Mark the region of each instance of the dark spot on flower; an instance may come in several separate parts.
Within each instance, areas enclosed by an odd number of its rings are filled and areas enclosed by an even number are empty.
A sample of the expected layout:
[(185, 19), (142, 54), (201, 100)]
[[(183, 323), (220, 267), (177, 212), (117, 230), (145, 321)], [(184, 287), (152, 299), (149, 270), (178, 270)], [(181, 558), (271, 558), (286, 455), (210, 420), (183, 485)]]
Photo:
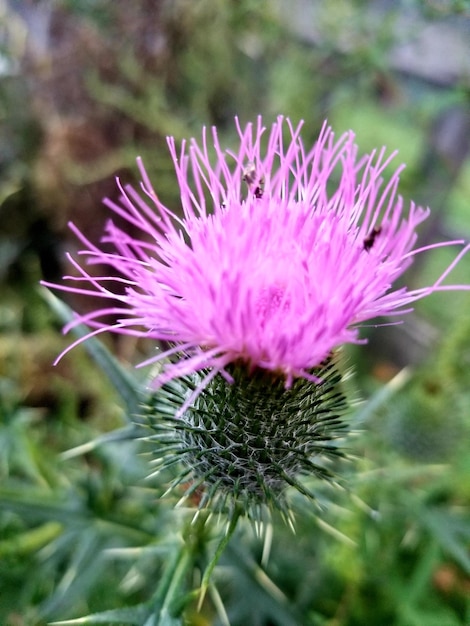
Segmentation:
[(265, 181), (263, 176), (258, 176), (254, 163), (248, 163), (243, 172), (243, 180), (247, 183), (248, 189), (252, 192), (254, 196), (258, 199), (262, 198), (264, 193), (264, 187)]
[(372, 229), (364, 240), (363, 243), (364, 250), (369, 251), (373, 246), (378, 235), (380, 235), (382, 229), (379, 225), (379, 227), (375, 227)]

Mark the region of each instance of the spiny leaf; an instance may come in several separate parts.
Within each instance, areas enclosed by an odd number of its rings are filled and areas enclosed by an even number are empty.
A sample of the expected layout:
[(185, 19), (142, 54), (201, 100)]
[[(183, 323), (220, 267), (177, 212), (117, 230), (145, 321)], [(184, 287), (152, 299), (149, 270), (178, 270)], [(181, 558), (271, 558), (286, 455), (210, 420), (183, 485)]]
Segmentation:
[(120, 441), (126, 441), (136, 439), (147, 433), (136, 424), (129, 424), (123, 428), (114, 430), (103, 434), (85, 443), (65, 451), (59, 456), (63, 460), (67, 460), (74, 457), (88, 453), (104, 444)]
[[(105, 373), (112, 385), (124, 403), (126, 410), (126, 415), (129, 420), (136, 421), (141, 412), (140, 408), (142, 400), (142, 393), (141, 386), (138, 380), (128, 372), (96, 337), (89, 337), (84, 343), (84, 347), (103, 372)], [(42, 290), (45, 299), (51, 308), (60, 320), (67, 323), (74, 319), (74, 313), (65, 303), (55, 296), (47, 289)], [(72, 331), (77, 338), (84, 338), (89, 334), (90, 330), (85, 325), (81, 324), (74, 327)]]
[(114, 624), (119, 625), (144, 626), (149, 616), (150, 610), (147, 605), (143, 604), (129, 608), (115, 609), (97, 613), (75, 619), (52, 622), (49, 626), (79, 626), (86, 625), (91, 626), (95, 624), (106, 624), (110, 625)]
[(420, 516), (421, 520), (424, 524), (432, 533), (435, 539), (446, 552), (449, 553), (470, 575), (470, 558), (468, 552), (468, 547), (470, 539), (470, 526), (468, 518), (460, 518), (451, 512), (437, 509), (423, 509)]

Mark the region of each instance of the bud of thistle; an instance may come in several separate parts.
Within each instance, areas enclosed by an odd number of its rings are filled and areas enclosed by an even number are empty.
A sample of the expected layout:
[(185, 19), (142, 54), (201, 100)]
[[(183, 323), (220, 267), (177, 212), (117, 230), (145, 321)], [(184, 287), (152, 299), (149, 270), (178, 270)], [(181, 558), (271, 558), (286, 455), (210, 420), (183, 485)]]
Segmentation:
[[(150, 438), (154, 444), (152, 455), (159, 470), (177, 463), (187, 468), (176, 475), (172, 488), (184, 482), (187, 497), (198, 490), (198, 506), (227, 511), (237, 506), (255, 518), (261, 505), (279, 509), (287, 517), (290, 509), (285, 496), (286, 487), (292, 486), (308, 497), (314, 496), (301, 481), (301, 475), (315, 476), (328, 480), (334, 478), (326, 463), (331, 459), (342, 455), (334, 441), (343, 436), (346, 425), (342, 419), (347, 405), (341, 382), (341, 376), (333, 357), (314, 371), (318, 383), (298, 377), (287, 390), (283, 377), (260, 368), (250, 371), (241, 362), (227, 368), (231, 376), (230, 382), (220, 375), (214, 377), (180, 417), (174, 417), (200, 381), (188, 379), (168, 382), (154, 395), (147, 414), (156, 434)], [(188, 473), (192, 480), (188, 485)]]

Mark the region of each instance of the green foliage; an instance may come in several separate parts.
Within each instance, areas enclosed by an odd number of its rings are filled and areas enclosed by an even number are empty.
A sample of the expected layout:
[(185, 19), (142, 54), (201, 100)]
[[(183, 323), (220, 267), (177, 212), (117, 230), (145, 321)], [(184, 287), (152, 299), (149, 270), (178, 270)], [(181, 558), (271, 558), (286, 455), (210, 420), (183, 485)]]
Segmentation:
[[(236, 517), (228, 530), (212, 521), (205, 508), (194, 517), (195, 508), (174, 508), (171, 496), (158, 501), (159, 479), (146, 484), (147, 458), (138, 453), (141, 424), (128, 434), (131, 440), (108, 441), (102, 436), (91, 446), (70, 456), (51, 458), (49, 472), (56, 479), (29, 485), (15, 470), (27, 466), (22, 462), (11, 466), (11, 485), (0, 488), (2, 536), (0, 577), (4, 578), (10, 602), (0, 607), (3, 621), (11, 619), (16, 603), (30, 607), (27, 620), (38, 625), (54, 619), (60, 624), (163, 624), (175, 626), (182, 623), (182, 610), (187, 623), (242, 624), (251, 619), (261, 624), (326, 624), (333, 618), (340, 624), (391, 623), (404, 626), (425, 619), (432, 623), (464, 624), (468, 605), (464, 589), (470, 568), (466, 547), (469, 540), (470, 516), (462, 485), (456, 491), (455, 484), (462, 481), (470, 482), (464, 449), (454, 448), (453, 465), (421, 465), (416, 458), (409, 463), (410, 452), (384, 437), (382, 410), (388, 406), (396, 410), (396, 399), (422, 393), (423, 375), (382, 391), (376, 400), (358, 410), (356, 419), (368, 428), (350, 444), (350, 451), (360, 455), (346, 480), (348, 491), (333, 489), (308, 479), (306, 487), (316, 491), (320, 514), (306, 500), (296, 502), (296, 535), (276, 516), (258, 525), (259, 539)], [(98, 357), (123, 400), (141, 386), (94, 340), (89, 340), (89, 352)], [(453, 340), (448, 339), (437, 360), (448, 361)], [(451, 571), (453, 585), (440, 588), (440, 576)], [(200, 613), (196, 612), (198, 594), (208, 590)], [(75, 613), (89, 617), (63, 621)], [(211, 617), (214, 611), (219, 614), (219, 623)]]
[[(84, 344), (97, 369), (82, 348), (72, 351), (55, 369), (49, 365), (65, 347), (49, 309), (64, 320), (70, 313), (57, 301), (43, 302), (35, 289), (42, 272), (61, 274), (58, 250), (66, 247), (61, 224), (69, 217), (81, 219), (92, 235), (96, 226), (80, 212), (94, 186), (143, 156), (162, 198), (174, 207), (179, 203), (164, 136), (191, 137), (204, 124), (218, 124), (222, 142), (233, 145), (233, 114), (246, 121), (258, 113), (305, 118), (305, 144), (309, 144), (326, 116), (339, 132), (353, 127), (362, 151), (386, 144), (408, 163), (406, 196), (417, 190), (430, 206), (443, 197), (442, 222), (468, 236), (468, 158), (455, 181), (426, 174), (422, 166), (434, 117), (452, 106), (469, 104), (466, 83), (437, 89), (413, 79), (402, 80), (390, 66), (388, 52), (403, 34), (394, 30), (394, 19), (405, 4), (435, 19), (468, 13), (467, 1), (394, 2), (394, 10), (371, 22), (368, 1), (310, 3), (321, 8), (311, 29), (320, 34), (313, 43), (293, 36), (278, 8), (286, 3), (231, 0), (123, 3), (66, 0), (54, 4), (54, 36), (60, 37), (60, 26), (73, 44), (61, 58), (22, 63), (24, 25), (16, 14), (2, 16), (2, 51), (8, 63), (0, 85), (1, 164), (0, 303), (0, 624), (7, 626), (44, 626), (49, 623), (158, 625), (355, 626), (386, 624), (393, 626), (463, 626), (469, 624), (470, 461), (468, 443), (470, 406), (468, 294), (452, 294), (452, 307), (441, 293), (417, 308), (442, 334), (425, 366), (403, 372), (387, 384), (377, 382), (378, 368), (365, 359), (357, 385), (374, 393), (350, 415), (352, 429), (337, 485), (302, 475), (301, 487), (316, 496), (313, 503), (292, 487), (284, 491), (294, 517), (295, 535), (278, 512), (245, 520), (234, 505), (230, 519), (209, 515), (195, 483), (182, 484), (163, 497), (178, 471), (172, 466), (148, 478), (166, 452), (179, 463), (181, 455), (171, 451), (169, 438), (179, 450), (182, 434), (226, 451), (231, 432), (217, 432), (214, 440), (199, 431), (214, 424), (212, 411), (201, 399), (191, 414), (194, 424), (175, 424), (174, 409), (186, 392), (173, 386), (174, 397), (148, 394), (144, 373), (139, 375), (94, 340)], [(58, 140), (71, 124), (83, 119), (93, 121), (78, 133), (79, 146), (92, 144), (84, 159)], [(418, 276), (420, 284), (430, 283), (450, 259), (446, 251), (428, 257)], [(156, 435), (143, 416), (147, 405), (158, 409), (165, 431)], [(468, 262), (456, 268), (454, 282), (468, 282)], [(336, 437), (340, 433), (336, 404), (328, 419)], [(58, 78), (51, 75), (59, 62), (66, 59)], [(132, 29), (141, 18), (149, 30)], [(311, 453), (317, 442), (305, 433)], [(60, 19), (73, 15), (71, 29)], [(212, 394), (226, 393), (213, 382)], [(99, 207), (102, 188), (91, 206)], [(251, 460), (246, 445), (244, 463)], [(144, 50), (162, 51), (153, 57)]]

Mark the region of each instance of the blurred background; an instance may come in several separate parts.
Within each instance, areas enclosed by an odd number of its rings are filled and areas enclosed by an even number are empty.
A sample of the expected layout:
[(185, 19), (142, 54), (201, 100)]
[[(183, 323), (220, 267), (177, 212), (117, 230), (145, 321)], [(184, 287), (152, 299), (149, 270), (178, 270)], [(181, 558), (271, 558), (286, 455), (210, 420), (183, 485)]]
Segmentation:
[[(136, 176), (135, 156), (142, 156), (157, 192), (170, 208), (178, 210), (178, 193), (165, 139), (199, 137), (202, 125), (217, 125), (222, 145), (235, 146), (234, 115), (244, 124), (262, 114), (267, 126), (279, 113), (304, 122), (303, 141), (310, 146), (326, 118), (338, 134), (353, 128), (361, 153), (385, 145), (408, 165), (402, 177), (401, 194), (433, 209), (420, 234), (422, 245), (443, 239), (470, 239), (470, 3), (466, 0), (150, 0), (117, 3), (110, 0), (0, 1), (0, 624), (30, 626), (135, 604), (150, 594), (161, 567), (147, 556), (132, 564), (110, 556), (110, 549), (148, 545), (162, 534), (167, 512), (142, 480), (147, 471), (145, 457), (105, 445), (68, 460), (63, 452), (122, 425), (124, 410), (111, 386), (95, 367), (82, 346), (53, 367), (54, 358), (69, 342), (37, 285), (40, 278), (58, 282), (67, 269), (64, 253), (78, 248), (66, 224), (71, 219), (91, 241), (98, 241), (107, 216), (102, 197), (116, 198), (115, 176), (132, 183)], [(354, 366), (361, 430), (347, 445), (357, 460), (346, 468), (348, 487), (322, 517), (301, 516), (297, 536), (277, 525), (271, 560), (264, 568), (286, 602), (261, 585), (249, 563), (258, 564), (259, 545), (247, 535), (224, 559), (223, 598), (232, 624), (451, 626), (470, 624), (470, 295), (458, 293), (438, 294), (419, 304), (403, 326), (366, 330), (370, 344), (348, 352), (348, 363)], [(409, 286), (431, 284), (457, 254), (455, 249), (424, 254), (405, 278)], [(107, 345), (123, 364), (137, 363), (145, 347), (116, 339)], [(187, 624), (223, 624), (209, 601), (200, 615), (188, 615)], [(464, 259), (452, 274), (452, 283), (470, 283), (470, 259)], [(93, 303), (70, 297), (67, 304), (82, 312)]]

